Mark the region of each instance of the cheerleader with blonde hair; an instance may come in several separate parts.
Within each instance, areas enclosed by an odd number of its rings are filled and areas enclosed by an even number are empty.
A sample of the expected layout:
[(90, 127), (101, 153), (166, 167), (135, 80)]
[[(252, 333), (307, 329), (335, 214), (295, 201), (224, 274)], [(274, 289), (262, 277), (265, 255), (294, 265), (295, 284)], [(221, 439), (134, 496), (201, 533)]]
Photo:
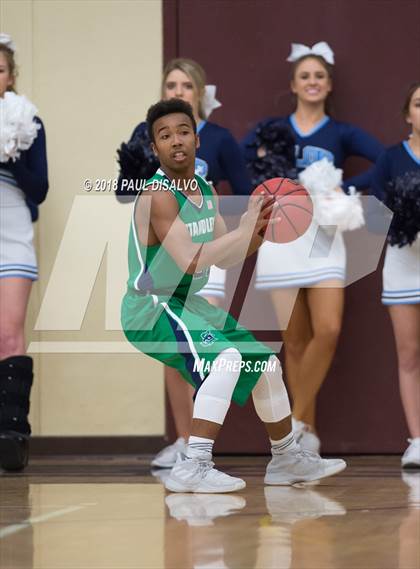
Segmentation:
[(38, 278), (37, 262), (33, 242), (33, 231), (32, 222), (38, 218), (38, 205), (44, 201), (48, 188), (46, 145), (44, 126), (36, 114), (36, 108), (26, 97), (16, 94), (15, 87), (17, 73), (14, 55), (15, 47), (8, 34), (0, 34), (0, 467), (9, 470), (20, 470), (26, 466), (28, 458), (28, 441), (31, 429), (28, 419), (33, 372), (32, 359), (26, 353), (24, 326), (32, 282)]

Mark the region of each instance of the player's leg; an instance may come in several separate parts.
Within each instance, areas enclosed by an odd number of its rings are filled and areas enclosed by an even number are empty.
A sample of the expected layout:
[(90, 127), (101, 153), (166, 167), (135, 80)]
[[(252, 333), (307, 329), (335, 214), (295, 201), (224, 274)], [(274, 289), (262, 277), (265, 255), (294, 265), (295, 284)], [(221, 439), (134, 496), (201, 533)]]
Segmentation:
[(402, 457), (402, 467), (420, 467), (420, 304), (410, 305), (393, 305), (389, 307), (395, 337), (398, 359), (398, 364), (400, 391), (403, 406), (411, 437), (411, 443)]
[[(167, 373), (165, 382), (171, 408), (173, 412), (176, 430), (178, 437), (182, 437), (187, 441), (191, 431), (193, 408), (193, 403), (194, 389), (182, 378), (181, 374), (172, 368), (167, 368)], [(213, 296), (204, 296), (204, 298), (210, 305), (218, 307), (220, 302), (220, 298)]]
[[(194, 388), (184, 380), (180, 373), (176, 369), (166, 366), (164, 371), (166, 392), (174, 420), (177, 438), (175, 442), (162, 449), (154, 458), (151, 463), (153, 467), (164, 468), (172, 468), (176, 461), (179, 452), (185, 452), (185, 448), (189, 437), (191, 433)], [(208, 296), (210, 297), (204, 297), (210, 305), (219, 306), (219, 297)]]
[(294, 403), (294, 414), (297, 420), (301, 420), (315, 402), (317, 394), (324, 380), (332, 362), (341, 328), (344, 305), (344, 288), (322, 288), (307, 289), (307, 297), (311, 318), (313, 336), (306, 349), (301, 361), (298, 380), (302, 387), (298, 397)]
[[(238, 479), (233, 479), (212, 469), (210, 461), (213, 443), (228, 411), (231, 399), (243, 405), (252, 391), (257, 412), (265, 424), (273, 446), (273, 458), (268, 468), (267, 483), (278, 484), (289, 484), (295, 481), (309, 481), (331, 475), (343, 469), (346, 464), (342, 461), (325, 461), (315, 454), (302, 452), (295, 442), (291, 428), (291, 416), (289, 402), (285, 386), (282, 379), (280, 364), (265, 346), (256, 341), (251, 333), (237, 324), (228, 314), (223, 329), (223, 336), (220, 332), (220, 325), (214, 333), (217, 337), (215, 343), (233, 341), (244, 348), (242, 354), (234, 347), (226, 348), (218, 354), (210, 373), (201, 385), (196, 397), (193, 415), (193, 426), (186, 457), (179, 457), (178, 462), (173, 469), (165, 487), (172, 491), (225, 492), (242, 488), (244, 483)], [(274, 360), (273, 369), (268, 373), (261, 374), (262, 366)], [(212, 310), (215, 323), (223, 311)], [(205, 480), (200, 470), (200, 463), (205, 465), (204, 470)], [(208, 309), (197, 304), (197, 311)]]
[(32, 359), (25, 354), (24, 326), (28, 301), (31, 289), (32, 281), (26, 278), (10, 277), (0, 279), (0, 466), (9, 470), (18, 470), (26, 466), (28, 458), (28, 440), (31, 430), (28, 420), (31, 387), (33, 378), (32, 369)]
[(181, 453), (164, 486), (169, 490), (176, 492), (220, 493), (236, 491), (245, 487), (245, 482), (240, 479), (229, 476), (215, 469), (211, 460), (214, 442), (224, 421), (231, 402), (233, 393), (241, 373), (241, 354), (234, 348), (226, 348), (219, 353), (212, 363), (212, 369), (200, 386), (196, 394), (194, 405), (191, 433), (185, 455)]
[(345, 461), (338, 459), (322, 459), (318, 454), (307, 451), (302, 451), (300, 447), (296, 442), (292, 431), (291, 414), (289, 400), (282, 376), (281, 364), (275, 356), (271, 356), (258, 382), (252, 392), (256, 412), (264, 424), (270, 439), (272, 452), (272, 459), (268, 465), (265, 480), (266, 484), (281, 485), (286, 485), (298, 482), (309, 482), (333, 475), (343, 470), (346, 466)]
[[(186, 454), (180, 453), (165, 485), (170, 491), (185, 492), (231, 492), (242, 488), (246, 485), (241, 479), (231, 477), (216, 470), (212, 461), (212, 446), (229, 407), (233, 392), (239, 377), (241, 357), (239, 353), (220, 331), (221, 326), (215, 329), (206, 317), (218, 309), (210, 306), (208, 302), (195, 296), (187, 301), (176, 297), (168, 299), (149, 296), (140, 297), (132, 293), (127, 293), (122, 302), (121, 319), (125, 335), (135, 348), (149, 355), (155, 359), (180, 371), (183, 378), (198, 390), (195, 399), (192, 430)], [(203, 361), (210, 364), (210, 370), (201, 368)]]

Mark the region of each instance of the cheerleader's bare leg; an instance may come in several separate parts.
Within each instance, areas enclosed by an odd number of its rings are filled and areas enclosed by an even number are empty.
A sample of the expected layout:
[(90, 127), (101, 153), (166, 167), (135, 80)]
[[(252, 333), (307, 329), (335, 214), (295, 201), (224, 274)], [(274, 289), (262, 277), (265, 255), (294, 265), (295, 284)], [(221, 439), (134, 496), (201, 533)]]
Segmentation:
[(26, 353), (24, 333), (24, 326), (27, 309), (32, 283), (30, 279), (15, 277), (0, 278), (0, 360), (16, 355), (22, 355)]
[(420, 437), (420, 304), (410, 305), (406, 304), (404, 305), (391, 305), (389, 309), (395, 337), (398, 359), (399, 380), (401, 397), (406, 419), (412, 439)]
[(177, 438), (181, 437), (187, 440), (190, 434), (191, 429), (193, 406), (193, 400), (194, 388), (183, 379), (181, 375), (176, 369), (167, 367), (165, 370), (165, 384), (170, 405), (174, 419)]
[[(312, 332), (309, 309), (307, 303), (305, 289), (301, 289), (297, 295), (292, 314), (287, 327), (282, 333), (284, 344), (287, 382), (294, 402), (299, 398), (300, 392), (299, 377), (300, 363), (307, 347), (312, 337)], [(271, 290), (271, 296), (279, 324), (283, 321), (284, 301), (284, 294), (286, 291), (282, 289)], [(306, 419), (300, 418), (304, 421)]]
[(318, 392), (324, 381), (333, 359), (341, 327), (344, 304), (344, 288), (309, 288), (306, 292), (313, 335), (305, 350), (300, 362), (298, 375), (296, 397), (294, 401), (294, 415), (297, 420), (302, 420), (313, 410)]
[(30, 394), (33, 380), (32, 363), (32, 358), (25, 355), (26, 349), (24, 335), (24, 329), (25, 319), (32, 281), (26, 278), (14, 277), (7, 277), (0, 280), (0, 429), (0, 468), (11, 471), (23, 469), (27, 465), (28, 459), (28, 442), (31, 429), (28, 419), (30, 403)]

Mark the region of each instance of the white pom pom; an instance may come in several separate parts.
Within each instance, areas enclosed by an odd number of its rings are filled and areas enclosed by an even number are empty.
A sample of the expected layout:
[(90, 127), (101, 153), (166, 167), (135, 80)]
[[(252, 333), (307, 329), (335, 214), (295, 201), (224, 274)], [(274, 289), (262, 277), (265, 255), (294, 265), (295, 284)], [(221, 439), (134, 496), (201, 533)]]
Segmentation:
[(299, 174), (299, 180), (312, 195), (320, 195), (328, 193), (332, 191), (339, 186), (341, 186), (342, 180), (342, 170), (335, 168), (333, 164), (326, 158), (321, 159), (323, 160), (316, 161)]
[(6, 92), (3, 98), (0, 98), (0, 162), (7, 162), (10, 158), (14, 161), (20, 157), (20, 152), (28, 149), (32, 144), (36, 137), (41, 125), (33, 120), (38, 110), (25, 96), (18, 95), (12, 92)]
[(355, 188), (350, 189), (350, 195), (346, 195), (342, 191), (336, 190), (341, 186), (342, 180), (342, 170), (335, 168), (333, 164), (325, 158), (315, 162), (299, 174), (299, 180), (310, 193), (314, 203), (314, 216), (317, 222), (321, 225), (336, 225), (339, 231), (345, 231), (354, 230), (364, 225), (365, 221), (360, 197), (356, 193)]

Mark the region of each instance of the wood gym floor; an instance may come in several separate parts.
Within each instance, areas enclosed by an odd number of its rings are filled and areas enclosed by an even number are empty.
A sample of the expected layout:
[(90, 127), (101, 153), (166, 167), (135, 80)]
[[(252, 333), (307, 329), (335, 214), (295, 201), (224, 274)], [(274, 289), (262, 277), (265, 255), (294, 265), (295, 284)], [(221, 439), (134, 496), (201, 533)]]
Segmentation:
[(222, 469), (246, 479), (248, 487), (240, 493), (223, 495), (166, 494), (159, 477), (150, 472), (147, 457), (114, 457), (77, 457), (33, 459), (24, 474), (0, 473), (0, 569), (356, 569), (418, 569), (420, 565), (420, 472), (401, 472), (399, 457), (381, 456), (349, 457), (349, 468), (340, 475), (306, 487), (264, 487), (262, 480), (267, 459), (263, 457), (220, 457), (215, 461)]

